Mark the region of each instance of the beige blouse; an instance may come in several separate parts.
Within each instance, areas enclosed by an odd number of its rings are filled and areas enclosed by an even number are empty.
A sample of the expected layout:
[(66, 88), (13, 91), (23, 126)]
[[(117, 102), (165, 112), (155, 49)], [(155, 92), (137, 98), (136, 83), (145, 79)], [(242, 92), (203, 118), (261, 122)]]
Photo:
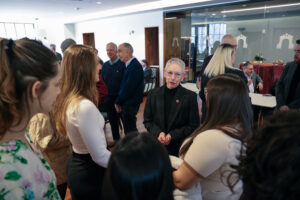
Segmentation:
[(233, 138), (219, 130), (215, 129), (211, 129), (213, 130), (208, 130), (201, 133), (195, 138), (192, 144), (184, 157), (184, 161), (190, 165), (194, 170), (204, 177), (204, 179), (200, 181), (202, 189), (202, 196), (203, 200), (238, 200), (242, 192), (242, 182), (238, 182), (235, 188), (235, 194), (232, 193), (227, 185), (227, 178), (230, 170), (231, 171), (230, 164), (238, 164), (238, 160), (235, 158), (240, 154), (241, 142)]
[(29, 134), (35, 146), (40, 149), (44, 157), (47, 161), (55, 173), (57, 180), (57, 185), (59, 185), (67, 182), (66, 166), (72, 151), (70, 142), (67, 136), (64, 136), (59, 133), (54, 126), (54, 122), (53, 122), (52, 118), (50, 119), (49, 115), (40, 113), (33, 116), (29, 124)]

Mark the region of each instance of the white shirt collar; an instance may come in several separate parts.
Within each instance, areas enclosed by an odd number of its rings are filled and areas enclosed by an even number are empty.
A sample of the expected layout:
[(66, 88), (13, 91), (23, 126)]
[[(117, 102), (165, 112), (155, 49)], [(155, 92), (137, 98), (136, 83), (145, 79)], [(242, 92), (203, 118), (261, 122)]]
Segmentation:
[(125, 63), (125, 64), (127, 68), (130, 63), (135, 57), (133, 57), (130, 59)]

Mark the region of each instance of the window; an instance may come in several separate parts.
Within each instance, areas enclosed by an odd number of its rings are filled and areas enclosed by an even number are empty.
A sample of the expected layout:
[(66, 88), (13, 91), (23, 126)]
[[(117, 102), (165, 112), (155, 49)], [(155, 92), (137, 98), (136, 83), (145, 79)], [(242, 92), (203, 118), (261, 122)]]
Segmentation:
[(35, 31), (34, 24), (30, 23), (14, 23), (0, 22), (0, 37), (16, 39), (20, 39), (26, 37), (30, 38), (31, 39), (35, 39)]

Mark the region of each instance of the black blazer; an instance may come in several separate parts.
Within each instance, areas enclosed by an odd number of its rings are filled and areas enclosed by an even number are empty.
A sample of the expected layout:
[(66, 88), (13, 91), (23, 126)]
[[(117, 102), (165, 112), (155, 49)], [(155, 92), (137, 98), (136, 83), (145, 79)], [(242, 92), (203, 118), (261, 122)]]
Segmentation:
[[(174, 97), (174, 99), (171, 103), (170, 101), (172, 113), (165, 113), (164, 102), (164, 86), (155, 89), (149, 92), (144, 112), (144, 124), (149, 133), (153, 134), (156, 137), (158, 137), (160, 132), (164, 132), (164, 130), (167, 130), (167, 135), (169, 132), (172, 138), (170, 144), (166, 147), (170, 155), (178, 156), (179, 149), (183, 141), (198, 127), (200, 123), (196, 93), (186, 89), (179, 85)], [(168, 127), (165, 127), (165, 114), (169, 115)]]
[(298, 66), (297, 65), (295, 62), (291, 62), (286, 64), (280, 77), (277, 82), (275, 90), (276, 90), (276, 94), (277, 108), (278, 108), (284, 105), (287, 105), (288, 107), (294, 109), (299, 109), (300, 107), (300, 83), (298, 83), (293, 100), (288, 105), (286, 103), (288, 97), (291, 84), (292, 80)]

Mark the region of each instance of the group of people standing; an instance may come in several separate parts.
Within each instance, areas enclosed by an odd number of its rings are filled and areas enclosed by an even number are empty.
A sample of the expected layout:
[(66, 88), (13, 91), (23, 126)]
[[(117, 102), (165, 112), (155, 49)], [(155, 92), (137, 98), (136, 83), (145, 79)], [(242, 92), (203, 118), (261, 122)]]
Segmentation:
[[(142, 65), (133, 55), (133, 47), (128, 43), (123, 43), (118, 46), (111, 42), (105, 47), (110, 60), (103, 64), (100, 78), (99, 73), (101, 66), (95, 49), (82, 45), (73, 44), (64, 50), (61, 64), (53, 52), (39, 42), (27, 39), (15, 40), (0, 39), (0, 109), (0, 135), (3, 142), (0, 146), (0, 198), (5, 199), (60, 199), (64, 197), (65, 189), (68, 184), (73, 199), (201, 199), (209, 200), (239, 199), (243, 192), (244, 199), (274, 199), (272, 190), (280, 185), (281, 173), (294, 182), (287, 181), (276, 197), (295, 199), (299, 188), (294, 185), (297, 176), (299, 149), (298, 139), (299, 125), (299, 111), (292, 111), (275, 115), (260, 131), (258, 136), (252, 129), (252, 112), (247, 79), (242, 71), (234, 68), (236, 45), (229, 42), (235, 38), (228, 34), (222, 42), (203, 71), (201, 96), (205, 103), (205, 116), (200, 126), (196, 93), (183, 88), (180, 84), (185, 75), (185, 63), (177, 58), (170, 58), (164, 69), (165, 85), (149, 92), (144, 113), (144, 124), (148, 133), (137, 134), (136, 115), (143, 100), (143, 93), (145, 80)], [(108, 150), (104, 130), (105, 121), (98, 109), (99, 101), (96, 85), (102, 78), (109, 92), (104, 102), (106, 106), (114, 140), (120, 140), (119, 121), (121, 117), (126, 137), (119, 141), (112, 152)], [(291, 81), (293, 95), (288, 95), (289, 102), (296, 106), (298, 101), (292, 99), (298, 96), (299, 78)], [(283, 167), (286, 161), (289, 165), (287, 171), (277, 169), (267, 156), (275, 156), (278, 161), (278, 166)], [(24, 140), (6, 140), (5, 138), (16, 134), (25, 135)], [(295, 61), (298, 68), (293, 71), (297, 74), (299, 70), (299, 44), (295, 52)], [(52, 153), (47, 153), (46, 158), (49, 162), (50, 166), (40, 152), (51, 147)], [(54, 166), (56, 158), (65, 161), (61, 166)], [(70, 158), (58, 156), (61, 151), (67, 152)], [(269, 182), (268, 169), (272, 169), (272, 181)], [(285, 88), (286, 78), (281, 78), (280, 84)], [(58, 176), (58, 169), (67, 169)], [(43, 112), (47, 117), (36, 115)], [(288, 74), (289, 66), (282, 76)], [(281, 152), (279, 147), (283, 148), (283, 154), (276, 154)], [(35, 116), (28, 127), (29, 120)], [(58, 178), (65, 175), (68, 179)], [(275, 140), (279, 146), (273, 145)], [(292, 156), (288, 149), (292, 148)]]

